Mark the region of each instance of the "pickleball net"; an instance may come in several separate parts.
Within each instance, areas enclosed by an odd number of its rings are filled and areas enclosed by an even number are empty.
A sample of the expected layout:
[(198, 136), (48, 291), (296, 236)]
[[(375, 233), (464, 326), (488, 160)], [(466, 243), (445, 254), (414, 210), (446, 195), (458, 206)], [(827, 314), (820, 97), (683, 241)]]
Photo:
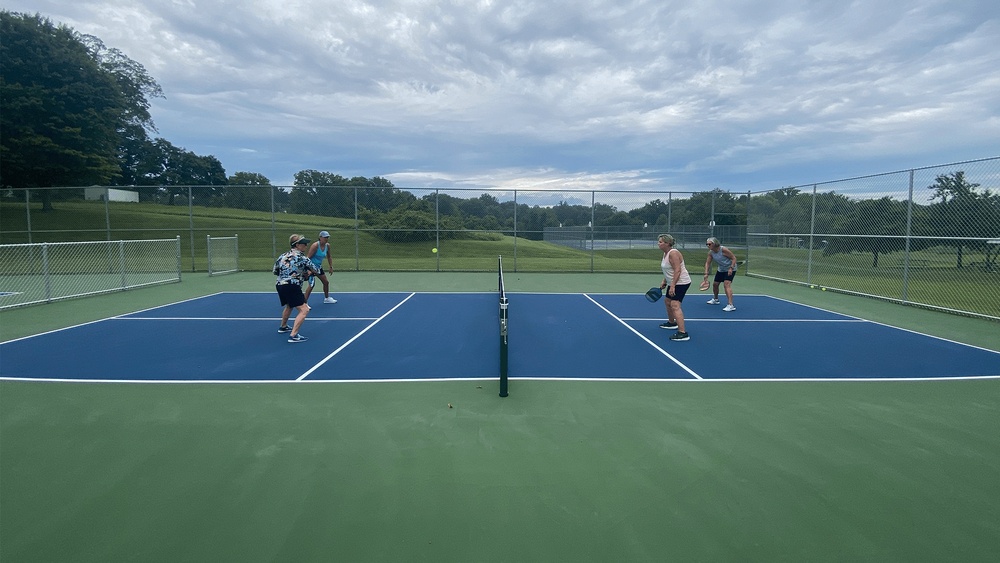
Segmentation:
[(508, 301), (506, 296), (504, 280), (502, 254), (498, 258), (499, 325), (500, 329), (500, 386), (499, 395), (502, 397), (508, 397)]

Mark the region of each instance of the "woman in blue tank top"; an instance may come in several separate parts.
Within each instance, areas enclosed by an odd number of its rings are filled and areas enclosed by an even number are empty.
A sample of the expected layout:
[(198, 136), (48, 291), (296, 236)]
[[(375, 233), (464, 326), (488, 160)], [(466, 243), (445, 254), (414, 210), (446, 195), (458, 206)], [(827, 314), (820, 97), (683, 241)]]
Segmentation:
[(329, 281), (325, 270), (323, 264), (325, 260), (329, 266), (329, 270), (332, 274), (332, 257), (330, 252), (329, 237), (329, 232), (324, 230), (319, 233), (319, 239), (310, 246), (307, 255), (319, 271), (319, 275), (313, 275), (309, 280), (308, 287), (305, 292), (305, 298), (307, 302), (314, 286), (317, 277), (322, 281), (324, 296), (324, 303), (329, 304), (337, 303), (337, 300), (331, 297), (329, 291)]

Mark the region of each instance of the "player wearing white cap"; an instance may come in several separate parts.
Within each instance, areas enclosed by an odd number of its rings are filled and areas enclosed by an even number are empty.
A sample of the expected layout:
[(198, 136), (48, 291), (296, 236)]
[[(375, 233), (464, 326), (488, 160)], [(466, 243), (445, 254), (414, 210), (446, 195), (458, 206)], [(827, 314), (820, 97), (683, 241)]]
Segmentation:
[(305, 298), (307, 302), (314, 286), (317, 276), (323, 284), (324, 300), (324, 304), (332, 304), (338, 301), (331, 297), (329, 291), (329, 282), (324, 265), (324, 258), (328, 266), (331, 273), (333, 268), (329, 242), (330, 234), (326, 230), (319, 232), (319, 239), (310, 246), (307, 255), (319, 271), (319, 275), (314, 275), (309, 279), (308, 286), (305, 292)]

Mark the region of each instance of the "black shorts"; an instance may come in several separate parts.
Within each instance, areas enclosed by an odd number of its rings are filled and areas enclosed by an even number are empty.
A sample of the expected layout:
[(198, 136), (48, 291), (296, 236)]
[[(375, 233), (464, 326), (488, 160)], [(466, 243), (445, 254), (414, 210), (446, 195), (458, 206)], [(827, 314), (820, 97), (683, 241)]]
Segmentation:
[(293, 308), (295, 308), (305, 304), (305, 299), (300, 284), (284, 284), (282, 285), (276, 285), (276, 290), (278, 294), (281, 305)]
[(690, 283), (686, 284), (679, 284), (675, 286), (675, 292), (674, 296), (669, 296), (669, 285), (663, 292), (663, 297), (669, 300), (677, 301), (678, 302), (682, 302), (685, 295), (691, 285)]
[(735, 268), (732, 273), (728, 273), (728, 271), (724, 271), (720, 270), (716, 272), (714, 279), (714, 283), (721, 283), (725, 281), (733, 281), (736, 274)]

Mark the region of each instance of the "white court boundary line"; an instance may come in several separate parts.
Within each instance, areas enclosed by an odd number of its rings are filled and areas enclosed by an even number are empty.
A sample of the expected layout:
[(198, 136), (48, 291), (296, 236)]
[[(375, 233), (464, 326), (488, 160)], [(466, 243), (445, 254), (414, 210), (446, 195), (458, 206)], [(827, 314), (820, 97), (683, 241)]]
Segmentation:
[[(756, 318), (752, 319), (722, 318), (709, 318), (689, 317), (685, 315), (685, 321), (708, 322), (734, 322), (785, 323), (807, 322), (810, 323), (861, 323), (872, 322), (862, 319), (762, 319)], [(663, 316), (658, 317), (626, 317), (622, 320), (629, 321), (663, 321)]]
[(637, 330), (596, 301), (587, 294), (581, 294), (595, 305), (624, 326), (630, 331), (669, 359), (696, 379), (701, 380), (704, 379), (683, 363), (646, 337), (637, 331)]
[[(983, 347), (905, 328), (882, 322), (846, 314), (802, 303), (784, 298), (763, 294), (741, 294), (742, 297), (759, 297), (776, 300), (842, 317), (841, 319), (776, 319), (702, 318), (685, 316), (685, 321), (690, 320), (698, 322), (827, 322), (843, 322), (872, 323), (893, 329), (902, 331), (988, 352), (1000, 354), (998, 351)], [(624, 318), (629, 321), (647, 321), (663, 319), (661, 316), (652, 318)], [(589, 295), (621, 295), (616, 293), (594, 293)], [(981, 376), (989, 378), (995, 378), (999, 376)], [(958, 377), (949, 377), (945, 379), (955, 379)], [(888, 378), (893, 381), (897, 378)]]
[[(535, 376), (510, 376), (509, 381), (560, 382), (564, 381), (583, 382), (660, 383), (805, 383), (853, 382), (858, 383), (873, 382), (913, 383), (943, 381), (1000, 380), (1000, 374), (986, 376), (949, 376), (894, 378), (853, 377), (835, 378), (749, 378), (745, 379), (733, 378), (708, 379), (678, 378), (590, 378)], [(273, 380), (256, 379), (250, 380), (153, 380), (107, 379), (41, 378), (24, 378), (0, 377), (0, 381), (19, 382), (101, 384), (158, 385), (162, 384), (177, 385), (192, 384), (196, 385), (249, 384), (306, 384), (377, 383), (462, 382), (478, 381), (489, 382), (498, 382), (498, 377), (476, 378), (419, 378), (391, 379), (377, 378), (365, 379), (293, 380), (289, 379)]]
[(783, 298), (766, 295), (762, 295), (764, 297), (781, 301), (799, 306), (810, 308), (832, 314), (848, 317), (860, 321), (880, 325), (889, 328), (906, 332), (939, 340), (988, 352), (1000, 354), (1000, 352), (983, 347), (953, 340), (946, 338), (921, 332), (892, 325), (887, 323), (856, 317), (805, 304)]
[[(199, 300), (223, 294), (224, 292), (218, 292), (210, 294), (182, 300), (162, 305), (121, 314), (60, 328), (42, 332), (37, 334), (21, 337), (1, 342), (0, 344), (5, 344), (33, 338), (44, 335), (57, 333), (59, 332), (89, 325), (110, 320), (119, 319), (126, 320), (124, 317), (178, 304)], [(24, 378), (24, 380), (34, 380), (29, 378)]]
[(339, 347), (296, 379), (295, 382), (300, 382), (352, 343), (409, 300), (416, 295), (416, 292), (412, 292), (408, 296), (393, 307)]
[[(153, 322), (160, 321), (265, 321), (274, 322), (278, 319), (275, 317), (115, 317), (104, 320), (127, 321), (149, 321)], [(378, 317), (316, 317), (309, 319), (310, 323), (314, 322), (335, 321), (347, 321), (374, 320)]]

